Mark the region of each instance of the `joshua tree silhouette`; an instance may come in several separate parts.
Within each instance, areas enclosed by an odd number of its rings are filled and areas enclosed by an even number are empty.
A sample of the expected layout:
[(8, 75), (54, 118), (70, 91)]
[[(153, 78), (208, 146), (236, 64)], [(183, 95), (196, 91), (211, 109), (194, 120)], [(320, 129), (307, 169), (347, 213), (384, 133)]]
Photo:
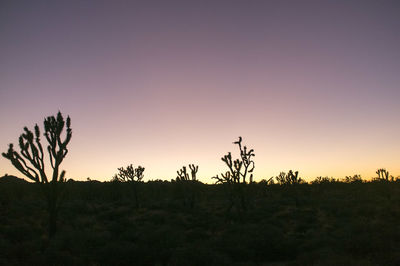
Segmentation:
[[(190, 180), (189, 173), (188, 175), (186, 166), (184, 166), (179, 170), (177, 171), (177, 175), (178, 173), (176, 180), (179, 181), (186, 181)], [(189, 164), (189, 168), (191, 171), (191, 179), (192, 181), (196, 181), (196, 175), (198, 171), (198, 166), (196, 166), (193, 164)]]
[[(49, 236), (52, 237), (56, 233), (57, 227), (57, 217), (60, 201), (62, 191), (59, 184), (65, 182), (65, 171), (60, 171), (60, 165), (68, 152), (67, 146), (71, 139), (72, 135), (71, 124), (71, 118), (68, 116), (65, 122), (60, 111), (56, 117), (50, 116), (44, 119), (44, 127), (45, 131), (44, 135), (48, 143), (47, 150), (50, 158), (50, 162), (53, 172), (50, 181), (45, 171), (44, 152), (40, 139), (40, 130), (37, 123), (34, 128), (34, 133), (25, 126), (24, 133), (20, 135), (19, 140), (20, 153), (14, 150), (13, 144), (9, 144), (9, 148), (7, 153), (2, 153), (3, 157), (9, 159), (15, 168), (31, 180), (42, 185), (43, 191), (46, 198), (49, 217)], [(63, 141), (61, 137), (65, 127), (66, 135)]]
[(113, 180), (116, 180), (122, 182), (128, 182), (132, 184), (133, 188), (133, 192), (135, 200), (135, 205), (137, 209), (139, 206), (139, 199), (138, 190), (137, 186), (142, 180), (144, 176), (144, 172), (145, 168), (141, 166), (136, 167), (135, 169), (132, 164), (131, 164), (126, 167), (126, 170), (124, 167), (118, 168), (119, 173), (115, 175), (114, 174)]
[(229, 200), (230, 204), (228, 208), (229, 212), (233, 206), (237, 206), (238, 210), (247, 210), (247, 203), (248, 199), (247, 194), (247, 186), (246, 178), (250, 173), (250, 183), (254, 182), (253, 181), (253, 171), (255, 167), (255, 164), (252, 158), (255, 156), (253, 148), (248, 151), (246, 146), (242, 147), (242, 137), (239, 136), (238, 141), (232, 143), (238, 145), (240, 153), (240, 159), (233, 160), (230, 151), (220, 159), (227, 165), (229, 170), (225, 174), (221, 174), (222, 177), (216, 176), (211, 178), (218, 180), (215, 183), (228, 184), (228, 192)]
[(285, 172), (281, 172), (278, 176), (275, 177), (278, 184), (285, 185), (294, 185), (302, 183), (304, 181), (299, 177), (298, 176), (298, 171), (293, 172), (292, 170), (288, 170), (290, 171), (286, 174)]
[(196, 175), (198, 171), (199, 166), (197, 166), (193, 164), (189, 164), (189, 168), (191, 172), (191, 176), (188, 174), (186, 166), (184, 166), (179, 170), (177, 172), (177, 178), (176, 176), (178, 194), (183, 198), (183, 202), (184, 206), (189, 206), (191, 210), (192, 209), (194, 208), (198, 192), (197, 189), (197, 184), (198, 184)]
[(385, 170), (387, 169), (382, 168), (380, 170), (379, 168), (376, 172), (378, 175), (378, 179), (388, 181), (393, 181), (393, 176), (390, 176), (390, 180), (389, 177), (389, 171)]
[(221, 174), (223, 178), (219, 178), (218, 175), (212, 178), (217, 179), (216, 183), (246, 183), (246, 178), (249, 173), (250, 175), (250, 183), (254, 182), (253, 181), (253, 175), (252, 173), (255, 167), (255, 163), (251, 158), (255, 156), (253, 148), (248, 151), (246, 146), (242, 147), (242, 137), (239, 136), (239, 140), (232, 143), (238, 145), (240, 153), (240, 159), (235, 159), (237, 160), (232, 161), (232, 156), (230, 151), (228, 154), (223, 156), (221, 159), (228, 167), (229, 171), (224, 174)]

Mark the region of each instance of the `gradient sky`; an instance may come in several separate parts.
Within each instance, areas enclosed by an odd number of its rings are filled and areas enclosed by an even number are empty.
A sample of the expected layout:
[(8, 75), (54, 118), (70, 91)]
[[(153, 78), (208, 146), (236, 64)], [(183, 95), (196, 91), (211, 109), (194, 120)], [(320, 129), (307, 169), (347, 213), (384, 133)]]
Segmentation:
[[(231, 143), (241, 135), (248, 146), (255, 149), (256, 180), (275, 176), (281, 171), (298, 170), (303, 178), (311, 180), (318, 176), (331, 176), (342, 178), (347, 175), (360, 174), (365, 178), (373, 177), (377, 168), (385, 167), (395, 176), (400, 175), (400, 102), (400, 1), (281, 1), (83, 1), (0, 1), (0, 151), (5, 152), (11, 142), (16, 144), (24, 126), (32, 128), (36, 122), (42, 127), (44, 117), (56, 114), (58, 110), (72, 118), (73, 136), (62, 168), (67, 170), (67, 177), (82, 181), (88, 177), (102, 181), (109, 180), (119, 167), (130, 164), (146, 166), (145, 180), (176, 178), (176, 172), (183, 164), (198, 163), (200, 181), (209, 182), (212, 176), (226, 170), (220, 158), (230, 150), (237, 156), (237, 148)], [(4, 157), (0, 158), (0, 176), (6, 173), (21, 176)]]

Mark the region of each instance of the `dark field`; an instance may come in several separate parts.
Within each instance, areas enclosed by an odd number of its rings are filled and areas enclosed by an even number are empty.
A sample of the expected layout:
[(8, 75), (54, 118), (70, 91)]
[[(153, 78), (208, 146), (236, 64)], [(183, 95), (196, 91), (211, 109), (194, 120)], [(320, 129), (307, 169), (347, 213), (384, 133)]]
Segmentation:
[(51, 240), (47, 235), (47, 222), (46, 201), (42, 196), (40, 185), (3, 179), (0, 183), (0, 265), (400, 265), (400, 182), (328, 182), (320, 184), (268, 185), (261, 183), (233, 187), (228, 185), (206, 185), (199, 182), (173, 182), (153, 181), (137, 184), (139, 207), (136, 207), (131, 184), (118, 182), (68, 182), (64, 184), (65, 197), (62, 203), (58, 218), (58, 231)]

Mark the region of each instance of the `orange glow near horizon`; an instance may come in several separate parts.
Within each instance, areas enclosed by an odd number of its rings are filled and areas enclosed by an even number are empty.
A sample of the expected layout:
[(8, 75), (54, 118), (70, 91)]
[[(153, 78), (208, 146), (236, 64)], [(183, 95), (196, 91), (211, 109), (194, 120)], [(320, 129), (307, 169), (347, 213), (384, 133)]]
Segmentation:
[[(122, 142), (128, 142), (126, 148), (121, 148), (121, 143), (117, 142), (98, 146), (90, 141), (85, 144), (85, 140), (76, 136), (76, 129), (69, 149), (70, 151), (61, 167), (67, 171), (67, 178), (78, 180), (84, 180), (88, 177), (93, 180), (108, 181), (117, 172), (117, 168), (132, 163), (136, 166), (141, 165), (145, 167), (145, 181), (158, 179), (167, 180), (175, 179), (177, 170), (182, 166), (194, 163), (199, 165), (198, 179), (205, 183), (213, 183), (212, 176), (228, 170), (220, 158), (230, 150), (234, 157), (238, 158), (239, 154), (236, 146), (229, 140), (219, 144), (204, 140), (199, 143), (191, 144), (189, 138), (182, 142), (178, 138), (166, 145), (159, 145), (155, 151), (146, 149), (146, 144), (139, 141), (130, 141), (125, 135)], [(275, 142), (271, 139), (267, 140), (253, 136), (252, 142), (244, 137), (244, 143), (255, 150), (256, 155), (255, 182), (278, 175), (280, 171), (298, 170), (301, 177), (307, 181), (311, 181), (318, 176), (325, 176), (337, 178), (343, 178), (347, 175), (360, 174), (366, 180), (376, 176), (375, 170), (384, 166), (395, 178), (400, 172), (395, 152), (387, 152), (383, 148), (380, 152), (379, 147), (366, 147), (362, 150), (360, 146), (346, 147), (346, 143), (339, 145), (334, 149), (327, 150), (323, 147), (311, 147), (306, 150), (307, 142), (294, 141), (285, 145)], [(7, 173), (22, 177), (20, 173), (7, 161), (3, 158), (3, 174)], [(92, 149), (92, 153), (84, 153), (79, 147)], [(375, 153), (382, 154), (379, 158), (375, 157)], [(132, 150), (128, 147), (138, 147)], [(109, 152), (103, 152), (103, 148)]]

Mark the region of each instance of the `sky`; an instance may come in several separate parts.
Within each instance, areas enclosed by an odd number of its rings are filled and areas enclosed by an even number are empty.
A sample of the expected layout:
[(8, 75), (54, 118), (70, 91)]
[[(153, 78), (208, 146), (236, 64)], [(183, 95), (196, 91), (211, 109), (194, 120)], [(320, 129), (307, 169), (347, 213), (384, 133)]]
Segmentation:
[[(145, 166), (145, 180), (174, 179), (179, 168), (190, 163), (199, 164), (199, 181), (212, 183), (211, 177), (228, 170), (220, 158), (230, 151), (238, 158), (238, 149), (232, 142), (242, 135), (244, 145), (255, 150), (255, 180), (268, 179), (282, 171), (297, 170), (303, 179), (312, 180), (318, 176), (342, 178), (347, 175), (361, 174), (363, 178), (374, 177), (376, 169), (384, 167), (394, 176), (400, 176), (400, 102), (400, 5), (398, 1), (285, 1), (223, 1), (0, 1), (0, 151), (5, 152), (10, 142), (16, 144), (24, 126), (32, 128), (37, 122), (43, 130), (43, 119), (60, 111), (71, 118), (73, 134), (68, 153), (61, 167), (67, 171), (66, 177), (78, 180), (95, 179), (107, 182), (117, 172), (117, 168), (131, 164)], [(6, 158), (0, 157), (0, 176), (6, 173), (22, 177)]]

